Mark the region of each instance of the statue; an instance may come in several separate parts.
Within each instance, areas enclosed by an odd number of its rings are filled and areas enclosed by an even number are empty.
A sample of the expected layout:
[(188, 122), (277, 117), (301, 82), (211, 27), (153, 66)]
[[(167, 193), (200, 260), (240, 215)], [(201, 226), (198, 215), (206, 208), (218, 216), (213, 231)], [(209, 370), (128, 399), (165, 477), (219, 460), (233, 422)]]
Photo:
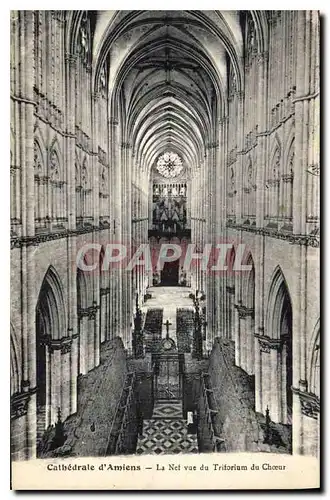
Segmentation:
[(144, 356), (143, 342), (142, 321), (143, 318), (141, 309), (139, 308), (138, 299), (138, 294), (136, 294), (136, 313), (134, 319), (134, 325), (133, 340), (132, 340), (134, 356), (136, 358), (140, 358)]
[(180, 276), (179, 282), (181, 286), (186, 286), (187, 282), (186, 276), (186, 272), (184, 271), (183, 267), (181, 267)]

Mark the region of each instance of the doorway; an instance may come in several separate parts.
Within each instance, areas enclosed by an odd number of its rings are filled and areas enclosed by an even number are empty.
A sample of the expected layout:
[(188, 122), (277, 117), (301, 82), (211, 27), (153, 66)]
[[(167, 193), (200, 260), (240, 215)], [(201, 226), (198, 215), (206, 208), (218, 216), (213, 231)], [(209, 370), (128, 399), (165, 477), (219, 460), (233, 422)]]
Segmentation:
[(182, 362), (178, 353), (169, 354), (161, 354), (154, 357), (154, 401), (173, 401), (180, 400), (182, 396), (182, 373), (183, 369)]
[(163, 269), (161, 272), (161, 286), (178, 286), (179, 282), (179, 259), (176, 260), (172, 262), (165, 262), (164, 265)]

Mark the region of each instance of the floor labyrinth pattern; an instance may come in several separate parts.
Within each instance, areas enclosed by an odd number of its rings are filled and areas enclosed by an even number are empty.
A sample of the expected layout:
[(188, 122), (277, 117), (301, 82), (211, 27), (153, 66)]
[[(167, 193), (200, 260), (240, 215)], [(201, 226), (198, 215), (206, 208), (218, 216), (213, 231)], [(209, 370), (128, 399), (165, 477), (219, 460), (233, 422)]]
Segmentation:
[(143, 436), (138, 441), (136, 452), (138, 454), (154, 454), (158, 455), (169, 454), (198, 453), (197, 436), (193, 435), (187, 433), (187, 425), (186, 420), (182, 418), (182, 414), (181, 403), (164, 403), (155, 405), (152, 419), (144, 420), (143, 431)]

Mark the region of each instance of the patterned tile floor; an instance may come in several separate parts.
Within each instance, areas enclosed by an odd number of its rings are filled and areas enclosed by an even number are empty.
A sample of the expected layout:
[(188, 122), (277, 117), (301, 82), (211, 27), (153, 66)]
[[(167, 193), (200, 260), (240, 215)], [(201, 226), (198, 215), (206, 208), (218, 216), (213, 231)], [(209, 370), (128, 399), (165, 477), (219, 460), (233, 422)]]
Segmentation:
[(193, 435), (187, 433), (187, 424), (186, 420), (182, 418), (182, 407), (181, 402), (167, 402), (163, 403), (157, 403), (154, 408), (153, 418), (144, 421), (143, 430), (143, 436), (138, 440), (136, 454), (154, 454), (158, 455), (169, 454), (194, 453), (198, 453), (197, 436)]

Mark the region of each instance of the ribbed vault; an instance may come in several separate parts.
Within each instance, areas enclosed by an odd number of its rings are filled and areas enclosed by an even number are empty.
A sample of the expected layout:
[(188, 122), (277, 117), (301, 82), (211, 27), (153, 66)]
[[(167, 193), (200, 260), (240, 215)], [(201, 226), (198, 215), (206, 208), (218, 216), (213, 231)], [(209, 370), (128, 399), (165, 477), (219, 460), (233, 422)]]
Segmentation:
[(220, 118), (226, 114), (226, 97), (229, 65), (233, 65), (239, 89), (241, 84), (242, 36), (239, 13), (211, 11), (111, 11), (97, 14), (93, 41), (94, 79), (96, 87), (102, 67), (108, 66), (109, 113), (112, 120), (119, 121), (122, 142), (131, 146), (134, 156), (134, 164), (137, 170), (149, 173), (158, 156), (168, 148), (179, 154), (190, 172), (202, 167), (208, 146), (218, 141), (218, 125)]

